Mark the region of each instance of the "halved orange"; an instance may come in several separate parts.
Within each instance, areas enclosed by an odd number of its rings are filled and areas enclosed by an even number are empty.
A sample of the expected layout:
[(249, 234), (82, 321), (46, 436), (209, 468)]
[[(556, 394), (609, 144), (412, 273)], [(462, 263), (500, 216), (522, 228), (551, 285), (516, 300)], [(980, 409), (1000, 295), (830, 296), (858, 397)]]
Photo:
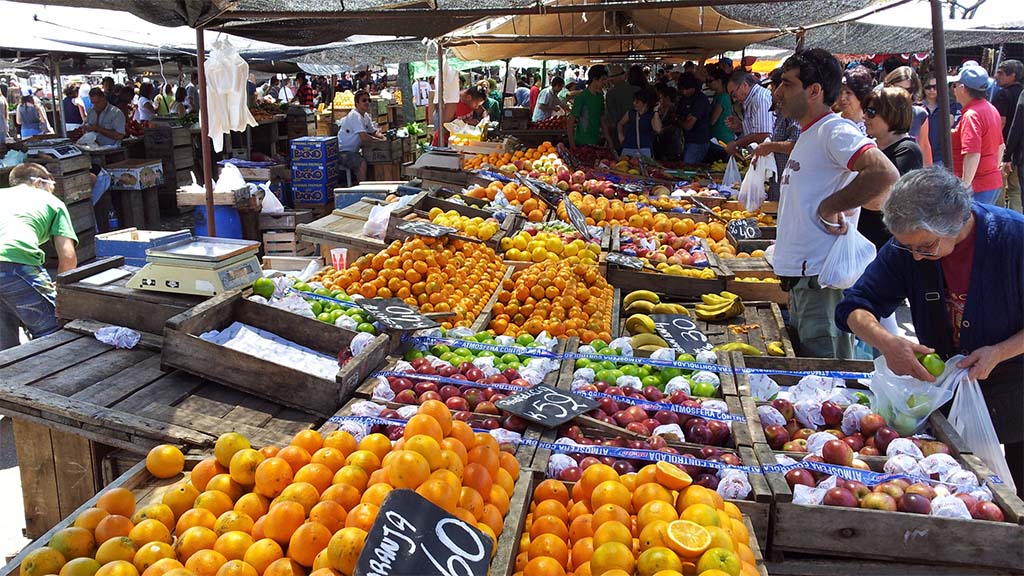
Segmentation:
[(655, 476), (658, 483), (671, 490), (682, 490), (688, 487), (692, 484), (692, 478), (684, 471), (673, 464), (663, 461), (656, 462)]
[(667, 530), (667, 545), (681, 556), (688, 558), (694, 558), (699, 556), (709, 548), (712, 540), (710, 533), (703, 527), (693, 522), (686, 520), (679, 520), (669, 523)]

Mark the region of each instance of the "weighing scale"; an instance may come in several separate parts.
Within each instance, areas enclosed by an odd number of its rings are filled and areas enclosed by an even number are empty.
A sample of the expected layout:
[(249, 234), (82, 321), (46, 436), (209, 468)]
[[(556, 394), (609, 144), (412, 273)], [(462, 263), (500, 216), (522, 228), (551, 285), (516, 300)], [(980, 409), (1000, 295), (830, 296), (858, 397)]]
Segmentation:
[(28, 147), (28, 154), (31, 156), (37, 156), (44, 155), (59, 160), (80, 156), (83, 154), (82, 150), (68, 139), (64, 138), (55, 138), (51, 139), (41, 140), (27, 143)]
[(128, 287), (137, 289), (204, 296), (211, 296), (235, 289), (247, 287), (263, 275), (257, 257), (259, 242), (252, 241), (198, 236), (147, 250), (147, 264), (127, 282)]

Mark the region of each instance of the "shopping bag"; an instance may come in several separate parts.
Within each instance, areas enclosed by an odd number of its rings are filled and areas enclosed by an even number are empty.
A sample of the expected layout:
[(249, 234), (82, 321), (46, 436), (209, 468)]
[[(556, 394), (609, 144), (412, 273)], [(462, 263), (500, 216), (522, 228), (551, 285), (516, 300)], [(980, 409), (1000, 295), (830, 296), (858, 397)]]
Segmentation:
[(909, 436), (920, 428), (931, 414), (951, 399), (962, 381), (966, 380), (968, 371), (955, 366), (965, 356), (957, 355), (946, 361), (946, 369), (933, 383), (925, 382), (912, 377), (895, 375), (888, 367), (883, 355), (874, 360), (875, 368), (868, 386), (875, 395), (870, 405), (873, 411), (883, 416), (890, 425), (894, 429), (902, 436)]
[(876, 249), (873, 243), (857, 231), (854, 227), (850, 227), (847, 232), (836, 239), (829, 251), (819, 274), (818, 281), (821, 286), (839, 289), (846, 289), (853, 286), (876, 256)]
[(730, 188), (735, 188), (737, 184), (741, 182), (742, 178), (734, 157), (730, 157), (730, 158), (723, 176), (722, 184)]
[[(768, 181), (777, 175), (777, 167), (773, 153), (765, 156), (754, 158), (742, 181), (737, 199), (744, 207), (746, 211), (753, 212), (759, 209), (761, 205), (767, 198)], [(766, 138), (766, 142), (771, 140)]]
[(368, 218), (362, 229), (363, 233), (368, 236), (379, 240), (383, 240), (387, 229), (388, 222), (393, 211), (409, 204), (409, 203), (418, 196), (413, 195), (401, 197), (399, 200), (384, 205), (374, 206), (371, 210)]
[(1016, 490), (1010, 471), (995, 431), (987, 405), (979, 384), (976, 380), (965, 378), (959, 387), (953, 400), (948, 419), (953, 428), (958, 432), (972, 452), (983, 460), (987, 466), (1009, 486), (1011, 492)]

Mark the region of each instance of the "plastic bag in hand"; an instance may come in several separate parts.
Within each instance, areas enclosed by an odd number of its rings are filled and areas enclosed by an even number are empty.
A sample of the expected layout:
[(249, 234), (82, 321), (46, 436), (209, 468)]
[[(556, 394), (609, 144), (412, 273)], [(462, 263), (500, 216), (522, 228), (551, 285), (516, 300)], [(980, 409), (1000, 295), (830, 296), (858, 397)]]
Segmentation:
[[(777, 167), (773, 153), (762, 157), (758, 157), (753, 160), (741, 184), (737, 199), (749, 213), (759, 209), (762, 204), (767, 198), (767, 181), (777, 175)], [(766, 138), (766, 142), (771, 140)]]
[(885, 418), (889, 425), (903, 436), (907, 436), (913, 433), (926, 421), (930, 414), (951, 399), (957, 387), (967, 375), (967, 370), (956, 368), (956, 363), (964, 357), (959, 355), (951, 358), (946, 362), (946, 371), (932, 383), (924, 382), (909, 376), (897, 376), (888, 367), (883, 355), (874, 360), (875, 370), (868, 385), (875, 397), (872, 402), (872, 410)]
[(822, 287), (845, 289), (852, 287), (860, 277), (868, 265), (875, 259), (876, 251), (874, 244), (855, 229), (849, 229), (846, 233), (838, 237), (833, 244), (828, 253), (819, 274), (818, 280)]
[[(1011, 491), (1015, 491), (1016, 487), (1010, 475), (1010, 471), (1000, 446), (1000, 442), (995, 432), (988, 407), (977, 380), (964, 378), (953, 400), (949, 415), (949, 422), (956, 429), (972, 452), (983, 460), (987, 466), (1009, 486)], [(952, 359), (947, 365), (953, 364)]]
[(722, 182), (725, 186), (733, 187), (737, 183), (741, 182), (742, 178), (734, 157), (730, 157), (729, 161), (725, 170)]

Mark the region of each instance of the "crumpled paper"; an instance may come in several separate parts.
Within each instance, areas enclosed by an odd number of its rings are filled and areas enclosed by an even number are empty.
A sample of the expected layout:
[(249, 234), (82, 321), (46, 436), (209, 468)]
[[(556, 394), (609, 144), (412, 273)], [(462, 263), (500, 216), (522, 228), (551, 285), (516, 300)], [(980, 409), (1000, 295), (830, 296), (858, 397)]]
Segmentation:
[(99, 341), (120, 349), (132, 349), (137, 345), (141, 338), (140, 332), (124, 327), (116, 326), (106, 326), (96, 331), (95, 338)]

